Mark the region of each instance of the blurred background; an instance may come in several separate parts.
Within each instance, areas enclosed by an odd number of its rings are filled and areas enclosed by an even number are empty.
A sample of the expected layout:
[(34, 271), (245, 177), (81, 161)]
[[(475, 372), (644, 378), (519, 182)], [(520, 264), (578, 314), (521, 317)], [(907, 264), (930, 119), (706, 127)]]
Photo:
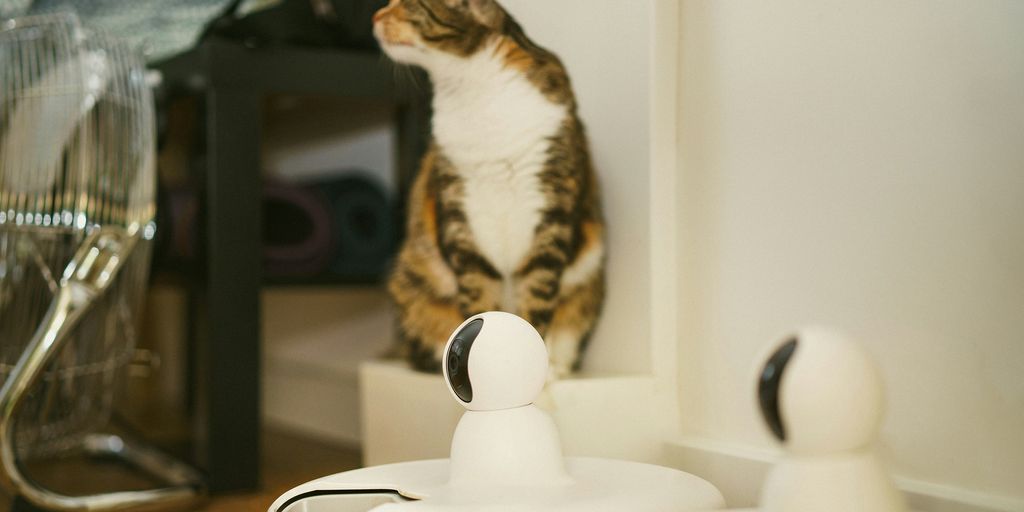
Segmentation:
[[(1011, 0), (974, 3), (918, 0), (731, 3), (690, 0), (504, 0), (504, 4), (533, 38), (562, 57), (572, 76), (603, 187), (610, 233), (609, 299), (581, 375), (549, 389), (567, 452), (661, 463), (696, 473), (720, 486), (732, 506), (752, 506), (768, 463), (778, 455), (753, 406), (753, 372), (762, 348), (798, 325), (827, 323), (861, 339), (882, 364), (891, 407), (880, 446), (915, 509), (933, 511), (1024, 511), (1024, 195), (1024, 4)], [(430, 86), (424, 74), (387, 63), (372, 38), (370, 19), (382, 0), (0, 0), (0, 18), (73, 11), (84, 25), (126, 38), (143, 52), (154, 96), (158, 182), (151, 274), (134, 350), (117, 387), (111, 428), (141, 438), (199, 469), (214, 498), (206, 510), (264, 510), (279, 493), (308, 479), (368, 464), (444, 456), (460, 411), (436, 376), (418, 374), (380, 357), (393, 338), (393, 316), (381, 282), (402, 236), (404, 198), (429, 134)], [(67, 459), (33, 468), (35, 478), (73, 494), (152, 484), (120, 467)]]

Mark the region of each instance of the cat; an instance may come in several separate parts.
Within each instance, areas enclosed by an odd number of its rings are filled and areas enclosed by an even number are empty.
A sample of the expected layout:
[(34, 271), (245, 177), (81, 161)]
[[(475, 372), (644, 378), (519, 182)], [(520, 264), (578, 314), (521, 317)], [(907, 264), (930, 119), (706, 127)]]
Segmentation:
[(396, 62), (425, 68), (434, 88), (432, 138), (410, 193), (406, 236), (387, 286), (398, 310), (399, 351), (417, 370), (437, 372), (447, 337), (469, 316), (494, 309), (521, 315), (539, 331), (548, 347), (552, 379), (575, 372), (602, 308), (605, 292), (605, 231), (598, 184), (569, 76), (558, 57), (531, 41), (517, 22), (494, 0), (393, 0), (374, 15), (374, 33), (386, 55)]

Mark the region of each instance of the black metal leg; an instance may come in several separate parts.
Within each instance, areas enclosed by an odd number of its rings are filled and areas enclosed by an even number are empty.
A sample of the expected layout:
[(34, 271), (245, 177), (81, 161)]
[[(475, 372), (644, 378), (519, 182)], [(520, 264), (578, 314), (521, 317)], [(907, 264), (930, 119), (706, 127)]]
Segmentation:
[(261, 117), (260, 96), (251, 92), (211, 88), (206, 95), (207, 163), (207, 243), (203, 338), (197, 341), (201, 362), (201, 386), (205, 388), (205, 400), (200, 406), (200, 416), (205, 416), (200, 436), (210, 488), (212, 492), (252, 489), (259, 485), (260, 463), (260, 289), (262, 269), (261, 250), (261, 194), (259, 136)]

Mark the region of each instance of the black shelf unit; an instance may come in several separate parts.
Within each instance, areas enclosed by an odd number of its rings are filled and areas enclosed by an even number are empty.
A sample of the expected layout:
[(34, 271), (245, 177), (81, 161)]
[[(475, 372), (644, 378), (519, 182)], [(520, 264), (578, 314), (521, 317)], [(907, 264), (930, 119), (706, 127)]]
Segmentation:
[(260, 289), (265, 285), (341, 285), (343, 280), (298, 280), (276, 279), (266, 283), (262, 276), (260, 131), (264, 98), (271, 94), (326, 95), (384, 100), (394, 103), (398, 146), (398, 204), (405, 204), (404, 197), (426, 145), (429, 93), (395, 83), (395, 74), (378, 52), (339, 49), (277, 46), (252, 48), (237, 42), (213, 38), (203, 42), (190, 51), (151, 66), (163, 75), (162, 89), (168, 98), (190, 95), (198, 99), (205, 152), (197, 171), (204, 191), (205, 215), (201, 216), (204, 249), (197, 270), (179, 281), (187, 283), (189, 300), (189, 346), (192, 357), (190, 381), (194, 418), (193, 439), (196, 464), (206, 472), (211, 493), (254, 489), (260, 484)]

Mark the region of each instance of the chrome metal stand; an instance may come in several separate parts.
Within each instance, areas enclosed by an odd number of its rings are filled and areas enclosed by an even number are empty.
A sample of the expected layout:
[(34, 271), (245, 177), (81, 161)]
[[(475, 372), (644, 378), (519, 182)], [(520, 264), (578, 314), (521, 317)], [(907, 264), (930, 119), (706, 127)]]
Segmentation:
[(120, 228), (98, 228), (88, 235), (65, 270), (58, 290), (42, 322), (0, 391), (0, 484), (33, 505), (53, 511), (108, 511), (181, 505), (197, 498), (201, 493), (202, 479), (194, 470), (146, 446), (132, 443), (111, 435), (87, 435), (81, 445), (87, 454), (109, 456), (120, 459), (167, 482), (167, 487), (143, 491), (133, 491), (84, 496), (65, 496), (41, 487), (26, 477), (18, 460), (16, 441), (18, 412), (29, 392), (42, 376), (47, 365), (53, 360), (85, 313), (109, 289), (138, 241), (139, 234), (130, 234)]

